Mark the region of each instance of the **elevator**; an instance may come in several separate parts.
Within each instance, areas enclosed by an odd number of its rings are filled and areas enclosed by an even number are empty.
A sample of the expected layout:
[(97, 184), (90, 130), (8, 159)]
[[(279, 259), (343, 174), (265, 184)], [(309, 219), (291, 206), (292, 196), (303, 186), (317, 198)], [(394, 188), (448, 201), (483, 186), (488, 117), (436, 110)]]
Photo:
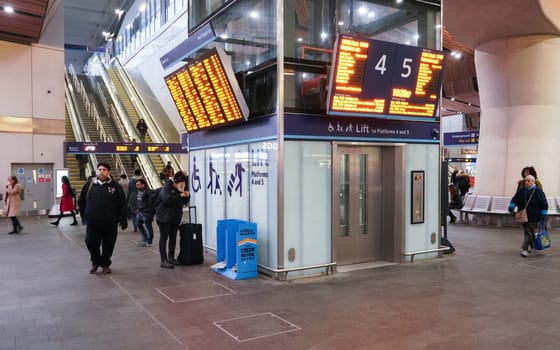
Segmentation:
[(400, 247), (402, 230), (398, 220), (402, 221), (404, 202), (402, 195), (403, 177), (401, 173), (397, 173), (402, 165), (397, 159), (402, 159), (403, 152), (401, 147), (342, 144), (334, 144), (333, 148), (332, 187), (333, 219), (332, 226), (333, 256), (338, 265), (346, 265), (383, 260), (393, 262), (399, 259), (396, 248)]

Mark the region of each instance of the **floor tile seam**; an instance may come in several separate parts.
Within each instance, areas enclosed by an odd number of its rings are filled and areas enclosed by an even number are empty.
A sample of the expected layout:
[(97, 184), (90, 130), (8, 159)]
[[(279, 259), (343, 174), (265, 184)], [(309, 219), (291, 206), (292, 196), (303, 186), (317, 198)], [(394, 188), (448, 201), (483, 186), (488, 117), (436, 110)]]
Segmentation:
[(131, 293), (127, 290), (114, 278), (110, 276), (110, 279), (125, 295), (150, 318), (159, 326), (166, 332), (180, 345), (184, 347), (184, 349), (188, 349), (188, 346), (185, 344), (169, 329), (153, 314), (145, 307), (134, 298)]

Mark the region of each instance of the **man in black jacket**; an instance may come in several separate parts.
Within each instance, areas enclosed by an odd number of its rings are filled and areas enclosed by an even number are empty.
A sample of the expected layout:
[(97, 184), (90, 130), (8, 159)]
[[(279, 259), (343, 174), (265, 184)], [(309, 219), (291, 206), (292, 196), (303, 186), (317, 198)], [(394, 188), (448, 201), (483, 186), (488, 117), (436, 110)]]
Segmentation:
[(87, 225), (85, 242), (91, 257), (92, 266), (89, 272), (94, 274), (100, 266), (105, 274), (111, 273), (111, 258), (116, 241), (118, 228), (119, 223), (123, 230), (127, 228), (127, 220), (128, 212), (126, 200), (124, 192), (119, 183), (113, 180), (110, 175), (110, 165), (105, 162), (100, 162), (97, 166), (97, 177), (86, 182), (82, 188), (79, 201), (80, 215)]

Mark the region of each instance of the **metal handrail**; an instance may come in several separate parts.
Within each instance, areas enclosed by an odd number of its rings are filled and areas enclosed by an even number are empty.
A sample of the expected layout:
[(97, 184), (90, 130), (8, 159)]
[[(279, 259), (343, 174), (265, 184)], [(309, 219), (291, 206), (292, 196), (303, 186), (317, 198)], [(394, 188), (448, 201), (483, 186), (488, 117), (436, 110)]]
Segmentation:
[(304, 266), (300, 267), (289, 268), (279, 269), (275, 269), (259, 264), (256, 265), (261, 269), (274, 273), (278, 280), (285, 281), (289, 272), (300, 271), (305, 270), (322, 268), (326, 268), (326, 274), (329, 275), (329, 268), (332, 273), (334, 266), (338, 265), (335, 261), (330, 263)]
[(411, 261), (409, 262), (413, 263), (414, 257), (414, 256), (419, 254), (434, 253), (438, 252), (438, 257), (441, 257), (441, 252), (446, 251), (452, 249), (449, 247), (443, 247), (439, 248), (426, 250), (423, 250), (411, 252), (402, 252), (403, 256), (409, 256), (411, 257)]

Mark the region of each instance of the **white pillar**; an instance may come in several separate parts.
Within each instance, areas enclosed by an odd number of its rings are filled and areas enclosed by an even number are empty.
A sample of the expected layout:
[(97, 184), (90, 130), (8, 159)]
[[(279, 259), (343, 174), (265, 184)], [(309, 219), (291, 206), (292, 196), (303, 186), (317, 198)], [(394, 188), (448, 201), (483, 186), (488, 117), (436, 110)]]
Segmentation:
[(527, 36), (493, 40), (476, 46), (475, 53), (481, 108), (480, 142), (478, 151), (477, 178), (475, 189), (476, 194), (483, 195), (508, 196), (515, 192), (517, 182), (521, 177), (520, 172), (525, 165), (534, 166), (542, 183), (547, 196), (560, 195), (560, 159), (557, 155), (560, 150), (560, 37), (551, 35), (532, 35)]

